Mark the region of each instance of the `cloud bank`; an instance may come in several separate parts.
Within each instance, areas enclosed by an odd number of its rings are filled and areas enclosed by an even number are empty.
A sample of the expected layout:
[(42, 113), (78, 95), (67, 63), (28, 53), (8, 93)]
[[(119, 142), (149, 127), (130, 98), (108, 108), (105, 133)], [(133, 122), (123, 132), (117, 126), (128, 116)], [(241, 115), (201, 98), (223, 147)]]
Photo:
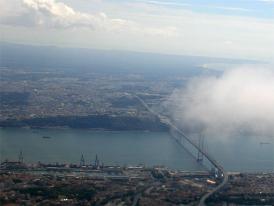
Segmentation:
[(240, 133), (248, 135), (269, 136), (274, 136), (274, 71), (266, 68), (252, 68), (242, 67), (227, 71), (221, 77), (207, 77), (197, 78), (190, 81), (186, 88), (174, 91), (169, 100), (169, 105), (172, 109), (174, 117), (179, 121), (184, 128), (188, 128), (194, 132), (203, 132), (208, 136), (231, 137)]
[[(271, 8), (267, 3), (254, 3), (249, 6), (241, 7), (244, 3), (220, 3), (215, 6), (205, 2), (185, 4), (179, 2), (141, 0), (135, 1), (130, 0), (118, 1), (84, 0), (0, 0), (0, 24), (1, 40), (16, 43), (78, 47), (103, 49), (126, 50), (169, 54), (237, 58), (260, 60), (273, 63), (274, 49), (274, 21), (270, 12)], [(255, 6), (255, 11), (250, 11)]]
[[(7, 7), (11, 8), (10, 10), (6, 9), (1, 16), (0, 23), (8, 25), (18, 26), (33, 27), (39, 27), (59, 29), (86, 28), (93, 30), (98, 30), (112, 32), (125, 32), (138, 33), (144, 35), (154, 35), (171, 36), (176, 35), (176, 28), (170, 27), (147, 27), (136, 22), (124, 19), (118, 18), (111, 18), (103, 12), (93, 13), (86, 13), (78, 11), (69, 6), (64, 3), (53, 0), (24, 0), (20, 1), (16, 1), (2, 4)], [(16, 5), (15, 9), (13, 8), (15, 4)]]

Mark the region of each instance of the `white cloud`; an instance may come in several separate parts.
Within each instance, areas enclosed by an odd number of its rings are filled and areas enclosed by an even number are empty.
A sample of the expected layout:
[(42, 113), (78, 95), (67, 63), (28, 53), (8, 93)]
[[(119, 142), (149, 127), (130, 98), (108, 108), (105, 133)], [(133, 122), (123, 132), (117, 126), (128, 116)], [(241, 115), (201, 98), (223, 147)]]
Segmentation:
[[(120, 2), (91, 0), (86, 1), (70, 0), (27, 0), (23, 4), (21, 0), (6, 1), (8, 0), (0, 0), (0, 18), (2, 39), (6, 41), (29, 43), (58, 45), (61, 46), (65, 45), (70, 46), (128, 50), (163, 53), (174, 54), (201, 55), (219, 57), (257, 59), (265, 61), (273, 61), (274, 51), (274, 20), (270, 18), (266, 19), (244, 16), (214, 14), (203, 12), (193, 12), (189, 6), (182, 7), (168, 6), (157, 4), (158, 0), (152, 1), (156, 3), (145, 3), (147, 0), (133, 1), (118, 1)], [(165, 3), (175, 3), (166, 1)]]
[(187, 3), (183, 3), (168, 1), (163, 1), (147, 0), (138, 0), (138, 2), (144, 2), (142, 3), (152, 4), (166, 6), (174, 6), (187, 7), (192, 5)]
[(246, 12), (250, 12), (254, 10), (238, 7), (229, 7), (215, 6), (207, 6), (207, 7), (215, 9), (225, 10), (230, 11), (235, 11)]
[(259, 0), (260, 2), (273, 3), (274, 3), (274, 0)]
[(225, 43), (223, 44), (229, 45), (233, 44), (233, 42), (228, 40), (223, 42)]
[[(183, 3), (171, 1), (164, 1), (146, 0), (137, 0), (137, 2), (141, 2), (147, 4), (155, 5), (160, 6), (170, 6), (178, 8), (183, 7), (195, 8), (197, 5), (192, 4), (188, 3)], [(218, 10), (234, 11), (243, 12), (250, 12), (254, 10), (240, 7), (219, 6), (209, 5), (205, 4), (201, 4), (197, 7), (203, 8), (208, 8)]]
[(227, 71), (221, 77), (204, 77), (195, 79), (191, 81), (186, 88), (174, 92), (170, 99), (170, 104), (174, 114), (175, 118), (180, 119), (181, 124), (186, 127), (195, 127), (196, 133), (199, 128), (209, 136), (216, 134), (220, 136), (232, 136), (236, 133), (243, 132), (255, 135), (273, 135), (274, 131), (273, 125), (274, 121), (274, 71), (266, 68), (252, 68), (248, 67), (242, 67)]
[(109, 16), (102, 12), (95, 13), (93, 14), (81, 12), (75, 10), (71, 7), (61, 2), (57, 2), (54, 0), (22, 0), (22, 8), (18, 9), (17, 8), (17, 12), (6, 12), (2, 17), (1, 23), (9, 25), (15, 25), (34, 27), (43, 27), (59, 29), (74, 28), (89, 28), (93, 30), (99, 30), (113, 32), (128, 32), (141, 34), (148, 35), (171, 36), (176, 35), (176, 28), (170, 27), (146, 27), (133, 21), (131, 21), (119, 18), (110, 18)]

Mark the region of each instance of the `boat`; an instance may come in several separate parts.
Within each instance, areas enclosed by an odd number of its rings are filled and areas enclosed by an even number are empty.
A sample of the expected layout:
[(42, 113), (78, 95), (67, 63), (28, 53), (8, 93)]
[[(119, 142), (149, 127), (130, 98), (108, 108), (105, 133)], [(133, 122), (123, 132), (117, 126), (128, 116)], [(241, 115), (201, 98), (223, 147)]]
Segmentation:
[(42, 136), (42, 138), (46, 139), (50, 139), (52, 137), (46, 136)]
[(260, 142), (261, 145), (270, 144), (272, 143), (269, 142)]

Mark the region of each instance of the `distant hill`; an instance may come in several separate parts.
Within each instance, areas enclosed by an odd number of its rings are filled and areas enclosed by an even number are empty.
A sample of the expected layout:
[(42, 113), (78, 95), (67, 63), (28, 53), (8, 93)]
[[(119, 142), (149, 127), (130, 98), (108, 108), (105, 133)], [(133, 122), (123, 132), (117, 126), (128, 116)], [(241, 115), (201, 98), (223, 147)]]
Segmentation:
[(183, 74), (189, 76), (195, 75), (201, 72), (200, 65), (215, 63), (225, 63), (229, 64), (238, 63), (250, 63), (255, 62), (248, 60), (232, 59), (192, 56), (168, 55), (162, 54), (135, 52), (125, 51), (103, 50), (76, 48), (65, 48), (49, 46), (33, 46), (0, 42), (0, 67), (19, 68), (28, 68), (37, 70), (58, 69), (63, 69), (74, 72), (83, 71), (90, 71), (108, 73), (123, 73), (156, 74)]

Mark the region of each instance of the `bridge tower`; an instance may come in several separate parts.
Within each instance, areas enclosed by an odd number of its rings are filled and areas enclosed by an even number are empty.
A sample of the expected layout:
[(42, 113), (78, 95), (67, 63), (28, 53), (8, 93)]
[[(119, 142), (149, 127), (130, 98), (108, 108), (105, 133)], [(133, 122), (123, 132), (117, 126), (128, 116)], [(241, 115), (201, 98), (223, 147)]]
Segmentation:
[(19, 163), (23, 163), (23, 159), (24, 161), (22, 150), (20, 150), (20, 152), (18, 156), (18, 161)]
[(100, 164), (99, 159), (97, 153), (96, 155), (94, 164), (95, 168), (97, 168), (101, 165), (98, 164)]
[[(204, 150), (204, 135), (200, 134), (199, 137), (198, 144), (200, 149), (203, 150)], [(197, 158), (197, 162), (198, 162), (202, 163), (203, 161), (204, 155), (198, 150)]]
[(83, 154), (81, 156), (80, 163), (80, 167), (84, 166), (85, 164), (85, 160)]

